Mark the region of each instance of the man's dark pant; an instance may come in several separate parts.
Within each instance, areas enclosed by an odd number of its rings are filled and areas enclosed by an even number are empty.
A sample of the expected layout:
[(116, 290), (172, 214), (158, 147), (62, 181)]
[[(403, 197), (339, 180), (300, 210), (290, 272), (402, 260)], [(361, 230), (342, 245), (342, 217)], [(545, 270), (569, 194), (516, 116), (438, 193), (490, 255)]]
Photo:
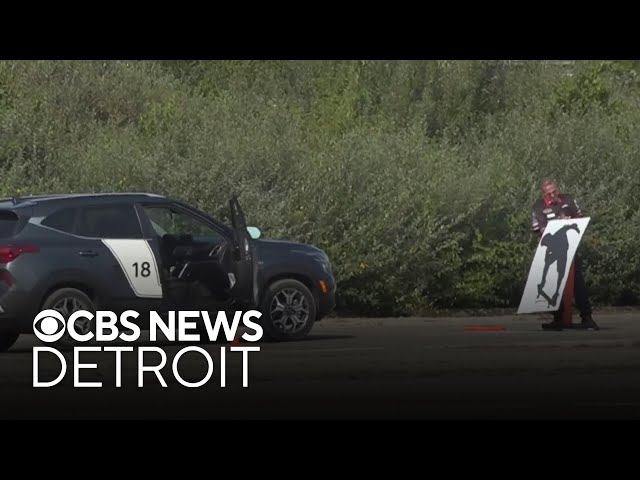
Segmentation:
[[(592, 314), (592, 306), (591, 306), (587, 289), (583, 274), (582, 259), (577, 253), (574, 257), (574, 297), (577, 309), (578, 309), (583, 320)], [(562, 300), (558, 311), (554, 312), (554, 321), (561, 321), (562, 317), (562, 311), (564, 307), (564, 300)]]

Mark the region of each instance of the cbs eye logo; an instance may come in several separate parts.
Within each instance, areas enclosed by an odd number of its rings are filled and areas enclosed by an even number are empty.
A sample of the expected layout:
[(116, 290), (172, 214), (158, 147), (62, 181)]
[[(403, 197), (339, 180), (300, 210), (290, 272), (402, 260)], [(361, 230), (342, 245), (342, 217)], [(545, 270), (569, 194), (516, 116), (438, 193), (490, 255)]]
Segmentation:
[(60, 312), (49, 309), (41, 312), (34, 318), (33, 326), (34, 334), (42, 341), (48, 343), (55, 342), (61, 339), (65, 332), (66, 323), (64, 318)]

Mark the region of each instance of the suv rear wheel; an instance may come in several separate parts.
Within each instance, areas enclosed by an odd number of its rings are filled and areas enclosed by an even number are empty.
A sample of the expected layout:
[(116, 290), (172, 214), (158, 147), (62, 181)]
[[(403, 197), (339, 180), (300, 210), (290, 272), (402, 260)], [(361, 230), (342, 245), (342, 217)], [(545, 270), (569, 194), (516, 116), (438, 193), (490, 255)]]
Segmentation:
[(317, 308), (314, 297), (308, 288), (302, 282), (292, 279), (284, 279), (273, 282), (265, 291), (260, 307), (263, 320), (262, 324), (266, 338), (275, 341), (283, 341), (298, 340), (306, 337), (312, 328), (315, 321)]
[[(78, 289), (65, 287), (54, 291), (48, 296), (42, 306), (41, 310), (52, 309), (58, 311), (67, 320), (72, 313), (82, 310), (86, 310), (94, 314), (96, 310), (95, 304), (85, 293)], [(91, 331), (95, 333), (95, 320), (80, 319), (75, 322), (75, 329), (80, 335)], [(66, 332), (60, 340), (60, 344), (73, 345), (79, 343)]]

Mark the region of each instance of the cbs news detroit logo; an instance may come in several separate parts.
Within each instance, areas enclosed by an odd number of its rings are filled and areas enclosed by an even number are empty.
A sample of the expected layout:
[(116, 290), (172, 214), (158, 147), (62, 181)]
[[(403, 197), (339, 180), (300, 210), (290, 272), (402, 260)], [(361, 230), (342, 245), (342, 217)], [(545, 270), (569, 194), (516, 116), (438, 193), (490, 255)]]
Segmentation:
[[(115, 387), (122, 387), (122, 355), (134, 353), (137, 357), (137, 387), (144, 387), (144, 372), (154, 372), (162, 387), (168, 387), (161, 371), (167, 363), (167, 355), (163, 348), (156, 346), (109, 346), (87, 345), (94, 342), (121, 342), (132, 343), (140, 340), (142, 328), (131, 320), (139, 317), (139, 313), (132, 310), (125, 311), (119, 317), (113, 311), (98, 311), (94, 313), (84, 310), (75, 312), (65, 319), (61, 313), (55, 310), (43, 310), (35, 318), (33, 324), (34, 335), (44, 343), (54, 344), (65, 340), (73, 345), (73, 387), (103, 387), (102, 382), (80, 381), (80, 369), (98, 368), (96, 363), (82, 363), (80, 354), (84, 352), (112, 352), (115, 357)], [(149, 323), (149, 341), (154, 342), (203, 342), (200, 333), (189, 333), (188, 330), (196, 330), (198, 318), (206, 327), (206, 339), (213, 342), (223, 338), (230, 342), (238, 338), (236, 334), (242, 320), (242, 325), (255, 333), (244, 332), (240, 337), (247, 342), (256, 342), (262, 338), (263, 328), (251, 318), (260, 318), (262, 313), (253, 309), (245, 312), (236, 311), (230, 323), (225, 311), (219, 311), (214, 322), (207, 311), (170, 311), (166, 321), (156, 312), (150, 312)], [(179, 350), (173, 358), (171, 371), (177, 382), (186, 387), (195, 388), (203, 386), (209, 382), (215, 370), (215, 363), (208, 351), (196, 345), (189, 345)], [(52, 387), (59, 384), (67, 373), (67, 360), (58, 348), (51, 346), (33, 347), (33, 387)], [(205, 358), (207, 365), (207, 373), (201, 380), (194, 382), (187, 381), (179, 373), (179, 363), (182, 356), (192, 351)], [(41, 353), (53, 354), (60, 361), (60, 371), (56, 378), (47, 381), (41, 380)], [(244, 346), (232, 344), (229, 348), (230, 352), (242, 352), (243, 387), (248, 387), (248, 366), (249, 352), (260, 352), (260, 346)], [(220, 362), (219, 375), (221, 388), (226, 386), (226, 345), (220, 348)], [(160, 355), (161, 361), (152, 365), (147, 362), (149, 354)]]

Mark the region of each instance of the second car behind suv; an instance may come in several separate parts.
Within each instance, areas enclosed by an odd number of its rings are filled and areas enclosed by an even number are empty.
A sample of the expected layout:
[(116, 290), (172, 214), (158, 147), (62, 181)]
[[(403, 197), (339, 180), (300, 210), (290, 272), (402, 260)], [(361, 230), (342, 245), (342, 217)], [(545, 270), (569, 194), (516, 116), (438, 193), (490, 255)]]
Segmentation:
[[(41, 310), (55, 309), (66, 317), (78, 310), (146, 311), (193, 310), (232, 310), (256, 308), (262, 312), (261, 323), (267, 338), (278, 341), (301, 339), (307, 335), (315, 322), (325, 317), (335, 306), (335, 283), (329, 259), (325, 252), (311, 245), (284, 241), (260, 239), (260, 231), (254, 227), (247, 227), (244, 215), (236, 197), (229, 201), (231, 226), (182, 201), (150, 193), (105, 193), (35, 196), (0, 200), (0, 351), (9, 350), (20, 334), (33, 333), (33, 319)], [(76, 325), (80, 332), (90, 329), (92, 325)]]

